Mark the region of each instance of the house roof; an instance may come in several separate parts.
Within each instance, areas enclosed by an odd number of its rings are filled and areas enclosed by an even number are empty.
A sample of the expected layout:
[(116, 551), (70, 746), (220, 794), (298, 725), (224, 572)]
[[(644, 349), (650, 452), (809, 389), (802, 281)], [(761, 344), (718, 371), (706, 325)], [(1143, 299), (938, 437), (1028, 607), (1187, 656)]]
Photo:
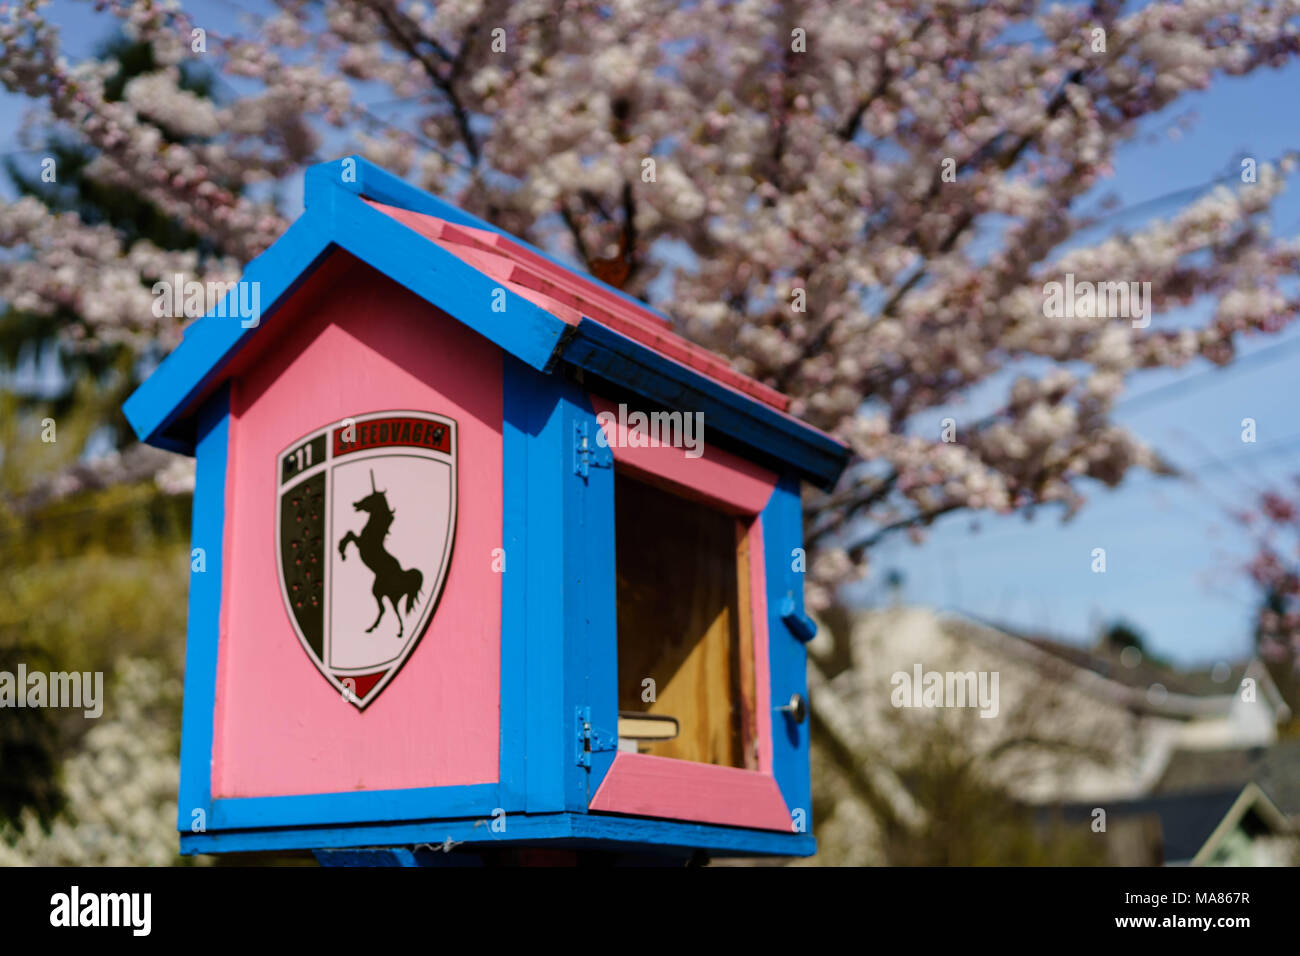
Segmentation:
[(306, 173), (306, 210), (272, 246), (247, 265), (240, 282), (258, 282), (263, 313), (257, 325), (246, 328), (220, 306), (188, 327), (182, 342), (127, 401), (123, 411), (143, 442), (191, 455), (194, 449), (194, 417), (203, 399), (221, 385), (233, 358), (266, 328), (275, 326), (280, 305), (335, 251), (345, 251), (468, 326), (533, 368), (550, 374), (568, 366), (638, 396), (649, 406), (704, 413), (706, 427), (766, 458), (791, 466), (803, 477), (825, 488), (833, 484), (849, 460), (846, 445), (788, 414), (789, 399), (769, 387), (736, 371), (724, 359), (676, 335), (665, 317), (622, 292), (565, 265), (532, 246), (355, 156), (310, 167)]
[(1127, 686), (1144, 689), (1158, 682), (1172, 693), (1196, 696), (1214, 696), (1234, 693), (1248, 669), (1250, 660), (1233, 662), (1217, 674), (1212, 668), (1185, 669), (1177, 668), (1141, 654), (1127, 663), (1120, 647), (1101, 642), (1089, 648), (1067, 643), (1052, 636), (1013, 634), (1045, 651), (1104, 677)]
[[(1255, 658), (1221, 668), (1180, 669), (1140, 655), (1126, 663), (1121, 649), (1103, 642), (1089, 649), (1053, 637), (1027, 633), (1018, 629), (952, 613), (944, 613), (941, 626), (950, 634), (1019, 648), (1024, 655), (1047, 667), (1053, 662), (1070, 668), (1089, 685), (1136, 712), (1182, 719), (1228, 714), (1244, 677), (1256, 679), (1260, 690), (1260, 699), (1267, 703), (1279, 723), (1289, 718), (1291, 713), (1266, 668)], [(1158, 684), (1168, 693), (1154, 697), (1149, 691)]]
[(1291, 829), (1285, 817), (1257, 786), (1248, 782), (1244, 787), (1240, 785), (1188, 792), (1168, 793), (1122, 801), (1090, 801), (1040, 809), (1040, 818), (1050, 819), (1052, 814), (1059, 811), (1066, 820), (1088, 820), (1098, 806), (1104, 807), (1108, 816), (1117, 819), (1152, 817), (1159, 819), (1164, 863), (1204, 862), (1229, 830), (1239, 825), (1248, 825), (1248, 829), (1276, 833), (1288, 833)]
[(1248, 782), (1254, 782), (1269, 796), (1281, 812), (1290, 817), (1300, 817), (1300, 740), (1284, 740), (1267, 747), (1198, 750), (1180, 749), (1172, 754), (1163, 774), (1154, 789), (1156, 794), (1228, 786), (1243, 786)]

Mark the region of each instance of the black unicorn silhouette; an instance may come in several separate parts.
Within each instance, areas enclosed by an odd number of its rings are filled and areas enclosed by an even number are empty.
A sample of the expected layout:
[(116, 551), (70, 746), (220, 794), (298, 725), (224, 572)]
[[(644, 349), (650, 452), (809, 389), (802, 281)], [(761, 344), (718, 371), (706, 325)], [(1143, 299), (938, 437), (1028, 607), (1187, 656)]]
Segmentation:
[(416, 568), (402, 569), (397, 559), (386, 551), (384, 543), (395, 517), (395, 510), (389, 508), (385, 492), (375, 489), (373, 469), (370, 473), (372, 492), (353, 504), (355, 510), (368, 512), (369, 517), (360, 534), (349, 531), (338, 544), (341, 560), (346, 560), (346, 546), (354, 542), (365, 566), (376, 575), (372, 591), (378, 606), (378, 616), (365, 633), (373, 633), (385, 613), (384, 598), (387, 597), (398, 617), (398, 638), (404, 634), (399, 598), (406, 596), (406, 614), (412, 612), (422, 587), (423, 574)]

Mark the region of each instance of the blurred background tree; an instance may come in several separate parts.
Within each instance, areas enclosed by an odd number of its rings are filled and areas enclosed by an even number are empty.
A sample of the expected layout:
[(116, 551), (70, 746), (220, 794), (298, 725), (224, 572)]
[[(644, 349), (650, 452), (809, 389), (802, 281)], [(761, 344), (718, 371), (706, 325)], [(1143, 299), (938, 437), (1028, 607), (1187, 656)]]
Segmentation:
[[(0, 726), (0, 831), (22, 832), (20, 857), (30, 862), (166, 862), (175, 857), (174, 841), (160, 859), (157, 828), (168, 839), (174, 826), (174, 778), (171, 783), (172, 809), (161, 817), (150, 815), (156, 833), (137, 852), (128, 826), (108, 845), (102, 834), (89, 841), (117, 848), (77, 857), (67, 828), (87, 825), (89, 806), (120, 811), (123, 825), (142, 809), (124, 793), (113, 797), (87, 782), (96, 760), (95, 739), (110, 751), (116, 739), (142, 746), (174, 776), (179, 724), (178, 693), (168, 691), (182, 674), (187, 591), (189, 494), (154, 479), (165, 458), (140, 449), (122, 456), (132, 437), (119, 406), (162, 354), (93, 336), (87, 318), (71, 303), (52, 310), (31, 310), (6, 302), (0, 314), (0, 595), (0, 669), (102, 672), (109, 684), (148, 680), (147, 707), (128, 706), (128, 717), (95, 723), (76, 711), (33, 709), (8, 711)], [(57, 180), (49, 183), (10, 156), (4, 166), (16, 193), (36, 199), (52, 213), (71, 213), (84, 222), (108, 226), (131, 241), (148, 241), (163, 249), (211, 254), (201, 238), (132, 190), (106, 186), (88, 174), (97, 152), (57, 127), (39, 150), (56, 162)], [(105, 95), (117, 101), (130, 78), (157, 70), (151, 45), (119, 36), (102, 45), (98, 55), (111, 71)], [(203, 66), (188, 64), (181, 70), (184, 89), (208, 97), (213, 86)], [(106, 788), (150, 779), (150, 771), (127, 753), (131, 767), (111, 773)], [(63, 835), (53, 856), (40, 853), (41, 834), (52, 825)], [(122, 677), (119, 669), (133, 659), (142, 662)]]
[(1242, 512), (1238, 517), (1254, 534), (1257, 548), (1246, 569), (1257, 590), (1258, 607), (1254, 632), (1257, 651), (1291, 711), (1290, 734), (1300, 735), (1300, 490), (1299, 475), (1290, 489), (1269, 489), (1258, 496), (1253, 507)]

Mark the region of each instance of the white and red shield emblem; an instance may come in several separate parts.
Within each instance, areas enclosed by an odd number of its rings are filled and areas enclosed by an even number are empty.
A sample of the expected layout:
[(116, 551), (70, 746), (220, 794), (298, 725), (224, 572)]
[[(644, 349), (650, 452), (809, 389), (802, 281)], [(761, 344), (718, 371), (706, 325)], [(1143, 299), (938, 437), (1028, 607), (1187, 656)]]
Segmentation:
[(327, 425), (293, 443), (277, 458), (277, 556), (282, 591), (292, 624), (308, 657), (344, 697), (362, 711), (389, 683), (414, 650), (434, 614), (451, 559), (457, 506), (457, 433), (455, 420), (426, 412), (392, 411), (360, 415)]

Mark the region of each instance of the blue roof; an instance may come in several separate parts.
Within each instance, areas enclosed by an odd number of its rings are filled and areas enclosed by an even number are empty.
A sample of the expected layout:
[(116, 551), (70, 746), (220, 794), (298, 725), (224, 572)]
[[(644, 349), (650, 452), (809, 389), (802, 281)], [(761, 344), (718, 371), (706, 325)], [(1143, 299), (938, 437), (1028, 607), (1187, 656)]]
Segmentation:
[[(847, 463), (849, 449), (828, 435), (596, 321), (584, 317), (574, 326), (527, 300), (365, 201), (369, 200), (501, 235), (571, 273), (575, 271), (526, 243), (357, 157), (347, 157), (306, 170), (306, 210), (273, 245), (247, 265), (241, 281), (260, 283), (261, 315), (258, 325), (247, 328), (220, 305), (187, 329), (183, 341), (123, 405), (124, 413), (142, 442), (193, 455), (195, 401), (219, 383), (232, 358), (275, 319), (278, 308), (333, 251), (346, 251), (476, 331), (533, 368), (551, 373), (564, 365), (579, 368), (662, 406), (704, 413), (711, 429), (784, 464), (822, 487), (833, 484)], [(505, 294), (509, 321), (482, 306), (495, 294)], [(646, 309), (646, 305), (607, 285), (604, 290)]]

